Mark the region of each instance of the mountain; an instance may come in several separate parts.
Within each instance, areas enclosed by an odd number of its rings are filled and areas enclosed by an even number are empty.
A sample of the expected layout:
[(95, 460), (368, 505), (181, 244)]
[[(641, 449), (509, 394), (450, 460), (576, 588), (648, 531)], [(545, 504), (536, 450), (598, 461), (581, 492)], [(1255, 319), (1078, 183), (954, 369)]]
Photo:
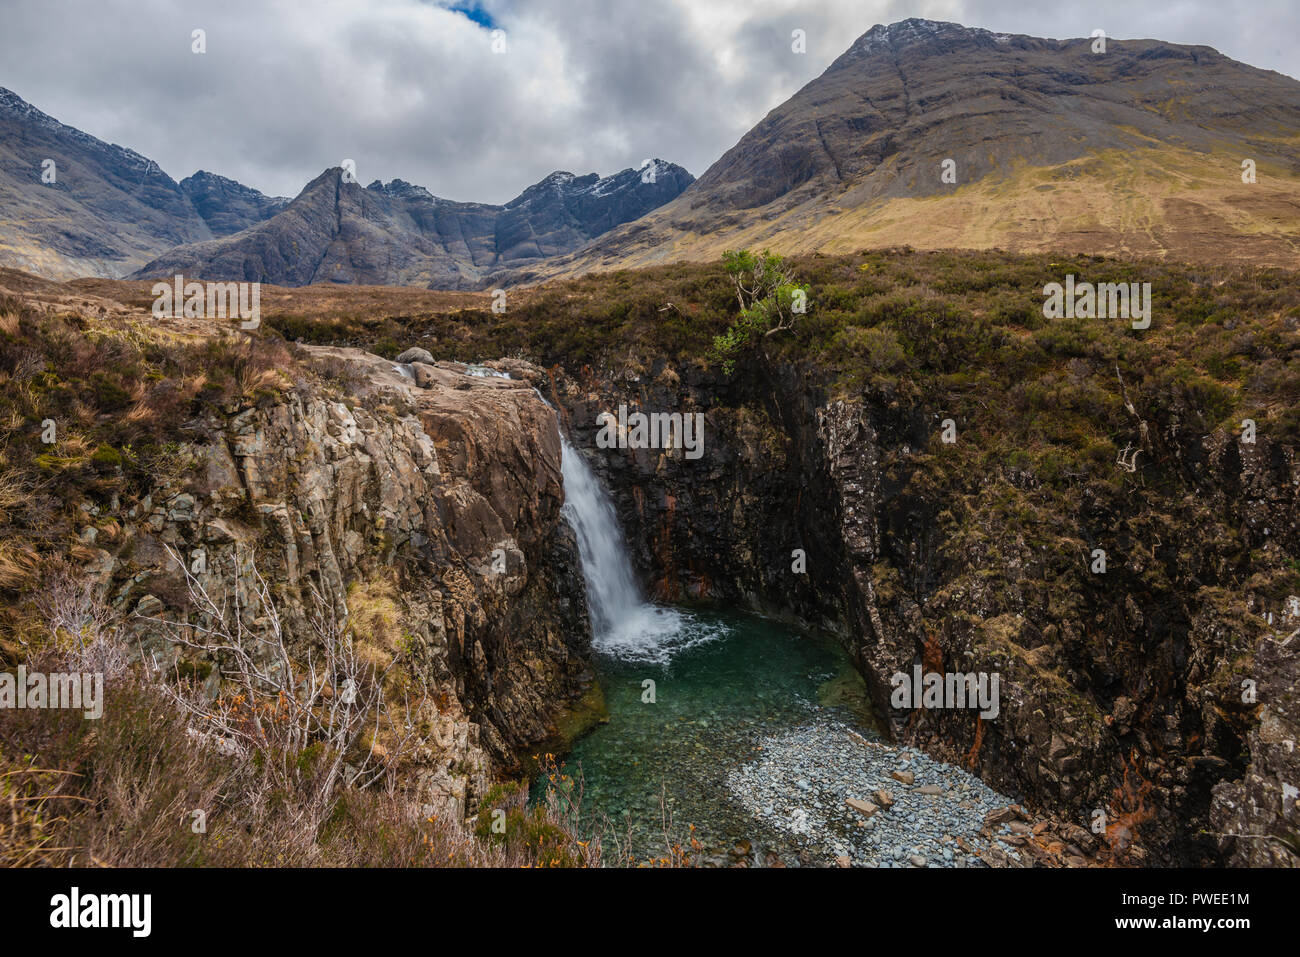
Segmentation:
[[(72, 275), (159, 277), (181, 272), (212, 279), (258, 280), (287, 285), (329, 282), (471, 288), (682, 260), (709, 260), (731, 247), (769, 247), (782, 252), (851, 252), (865, 247), (998, 248), (1293, 265), (1300, 253), (1300, 81), (1234, 61), (1207, 47), (1110, 38), (1100, 53), (1092, 39), (1046, 40), (913, 18), (870, 29), (818, 77), (770, 113), (700, 177), (658, 160), (649, 175), (630, 169), (605, 178), (556, 172), (502, 206), (448, 201), (399, 179), (362, 186), (329, 169), (288, 202), (202, 170), (177, 184), (146, 158), (61, 124), (0, 89), (0, 263), (60, 278)], [(57, 161), (57, 183), (41, 184), (41, 162)], [(1243, 182), (1242, 163), (1252, 161), (1257, 181)]]
[(420, 285), (442, 288), (464, 288), (481, 284), (497, 270), (536, 262), (578, 249), (610, 229), (636, 219), (677, 197), (694, 180), (685, 169), (656, 159), (643, 170), (628, 169), (608, 177), (555, 172), (503, 206), (448, 201), (399, 179), (365, 186), (346, 181), (340, 168), (324, 171), (279, 213), (232, 236), (176, 247), (139, 269), (132, 278), (159, 278), (181, 273), (210, 280), (259, 281), (294, 287), (319, 282)]
[[(164, 248), (209, 237), (211, 232), (178, 184), (147, 158), (131, 150), (102, 141), (51, 118), (10, 91), (0, 88), (0, 264), (62, 279), (80, 275), (122, 276)], [(41, 182), (48, 160), (53, 160), (53, 183)]]
[(229, 178), (201, 170), (177, 183), (148, 158), (60, 123), (10, 91), (0, 88), (0, 266), (25, 270), (48, 278), (154, 276), (182, 272), (211, 279), (262, 280), (291, 286), (323, 281), (465, 288), (484, 282), (490, 273), (572, 252), (613, 228), (636, 219), (678, 196), (694, 179), (683, 167), (657, 160), (643, 170), (628, 169), (606, 178), (557, 171), (504, 205), (452, 202), (399, 179), (366, 187), (342, 182), (339, 169), (324, 172), (293, 199), (267, 196)]
[(180, 182), (179, 186), (188, 198), (195, 210), (208, 226), (214, 238), (229, 235), (269, 218), (279, 212), (289, 204), (290, 199), (285, 197), (269, 197), (234, 180), (201, 170)]
[(272, 213), (288, 201), (269, 198), (232, 180), (202, 172), (177, 184), (150, 159), (125, 147), (109, 144), (50, 117), (9, 90), (0, 88), (0, 264), (58, 279), (92, 275), (119, 278), (169, 248), (244, 228)]
[[(1204, 46), (1183, 46), (1152, 40), (1106, 40), (1105, 52), (1094, 53), (1092, 39), (1054, 40), (992, 32), (913, 18), (867, 31), (823, 73), (763, 119), (674, 202), (605, 236), (580, 253), (513, 276), (516, 280), (686, 259), (710, 259), (729, 248), (765, 245), (784, 252), (849, 252), (871, 246), (1002, 248), (1164, 256), (1195, 261), (1228, 259), (1294, 265), (1300, 245), (1300, 81), (1245, 65)], [(1242, 160), (1254, 160), (1258, 182), (1242, 183)], [(955, 184), (942, 181), (942, 163), (954, 161)]]

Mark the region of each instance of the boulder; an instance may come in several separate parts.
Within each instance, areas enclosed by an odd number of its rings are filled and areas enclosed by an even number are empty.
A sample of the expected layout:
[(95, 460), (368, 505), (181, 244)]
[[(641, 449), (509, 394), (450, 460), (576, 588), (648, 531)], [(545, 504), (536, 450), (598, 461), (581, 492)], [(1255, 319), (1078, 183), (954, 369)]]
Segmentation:
[(1005, 807), (990, 812), (985, 816), (984, 823), (985, 827), (995, 827), (1016, 820), (1018, 816), (1014, 807)]
[(434, 364), (435, 360), (431, 353), (422, 348), (417, 347), (413, 347), (406, 350), (397, 356), (396, 361), (403, 364), (420, 363)]
[(419, 362), (412, 363), (412, 369), (415, 381), (417, 386), (422, 389), (428, 389), (432, 388), (437, 384), (438, 380), (437, 370), (434, 366)]

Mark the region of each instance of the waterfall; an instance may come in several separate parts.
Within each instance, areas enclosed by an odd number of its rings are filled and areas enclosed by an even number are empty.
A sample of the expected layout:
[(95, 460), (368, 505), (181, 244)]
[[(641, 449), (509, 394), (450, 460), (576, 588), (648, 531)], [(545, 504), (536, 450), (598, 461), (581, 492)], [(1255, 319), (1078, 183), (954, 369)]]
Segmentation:
[(562, 475), (565, 493), (563, 513), (576, 533), (586, 585), (594, 638), (600, 639), (611, 634), (644, 604), (638, 590), (624, 540), (610, 499), (580, 454), (562, 437)]
[(722, 626), (702, 623), (692, 614), (647, 602), (640, 592), (611, 498), (581, 455), (562, 434), (562, 477), (566, 496), (562, 512), (576, 534), (590, 613), (594, 647), (597, 651), (626, 660), (665, 664), (677, 653), (694, 645), (721, 637)]

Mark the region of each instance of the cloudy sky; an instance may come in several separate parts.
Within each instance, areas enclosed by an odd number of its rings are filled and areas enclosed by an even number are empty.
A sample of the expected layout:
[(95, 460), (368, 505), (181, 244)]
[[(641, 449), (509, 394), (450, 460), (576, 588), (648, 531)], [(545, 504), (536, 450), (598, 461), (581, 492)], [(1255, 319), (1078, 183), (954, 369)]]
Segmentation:
[[(760, 118), (811, 79), (872, 25), (917, 16), (1008, 32), (1060, 38), (1086, 36), (1098, 27), (1114, 38), (1148, 37), (1210, 46), (1247, 63), (1300, 77), (1300, 2), (1264, 0), (1236, 6), (1217, 0), (1093, 0), (1027, 12), (1024, 0), (377, 0), (79, 0), (3, 0), (0, 9), (0, 83), (63, 122), (150, 156), (177, 180), (201, 168), (238, 179), (267, 193), (292, 196), (323, 170), (353, 158), (361, 182), (402, 178), (451, 199), (502, 203), (555, 169), (609, 174), (654, 156), (677, 162), (698, 176)], [(791, 33), (806, 31), (806, 54), (791, 52)], [(192, 53), (195, 29), (206, 31), (206, 54)], [(504, 52), (493, 50), (493, 30), (504, 33)]]

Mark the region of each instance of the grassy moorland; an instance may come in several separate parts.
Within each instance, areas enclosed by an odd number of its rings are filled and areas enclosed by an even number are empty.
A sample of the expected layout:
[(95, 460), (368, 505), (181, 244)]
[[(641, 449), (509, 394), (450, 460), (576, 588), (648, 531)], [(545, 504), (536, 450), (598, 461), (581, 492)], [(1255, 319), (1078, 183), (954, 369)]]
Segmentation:
[[(951, 492), (940, 517), (947, 541), (994, 560), (1016, 543), (997, 539), (1020, 534), (1047, 558), (1062, 607), (1097, 587), (1076, 556), (1093, 524), (1080, 503), (1118, 517), (1136, 541), (1163, 542), (1168, 561), (1148, 563), (1132, 586), (1176, 603), (1180, 589), (1193, 588), (1201, 570), (1250, 582), (1278, 603), (1300, 590), (1300, 564), (1275, 549), (1267, 556), (1250, 549), (1240, 533), (1241, 516), (1202, 514), (1201, 503), (1231, 487), (1236, 477), (1213, 474), (1205, 459), (1188, 459), (1187, 439), (1218, 434), (1234, 445), (1247, 419), (1278, 448), (1300, 444), (1300, 290), (1295, 273), (1274, 268), (1206, 267), (1090, 256), (1016, 255), (998, 252), (919, 252), (897, 248), (836, 257), (814, 255), (787, 262), (792, 281), (808, 289), (808, 310), (791, 331), (765, 338), (762, 352), (742, 353), (733, 374), (726, 375), (712, 347), (737, 320), (740, 307), (724, 264), (684, 265), (603, 274), (510, 292), (505, 313), (493, 313), (486, 293), (478, 306), (420, 312), (353, 312), (343, 289), (328, 308), (295, 312), (291, 296), (266, 324), (286, 339), (359, 345), (391, 357), (411, 345), (425, 346), (436, 358), (471, 361), (506, 355), (522, 357), (585, 380), (628, 371), (656, 376), (665, 364), (697, 368), (719, 406), (766, 406), (776, 365), (801, 370), (827, 400), (860, 395), (898, 424), (919, 412), (934, 430), (945, 417), (958, 424), (961, 442), (937, 444), (881, 466), (916, 494), (934, 501)], [(1071, 273), (1080, 282), (1151, 282), (1151, 328), (1136, 331), (1123, 319), (1045, 319), (1043, 287)], [(1243, 642), (1257, 627), (1234, 597)], [(887, 590), (893, 573), (882, 567), (881, 587)]]
[[(808, 311), (793, 331), (768, 341), (768, 360), (815, 368), (831, 399), (865, 391), (947, 412), (969, 429), (1000, 439), (988, 452), (1004, 462), (1004, 453), (1035, 458), (1044, 479), (1095, 461), (1110, 475), (1117, 452), (1112, 439), (1132, 427), (1115, 369), (1136, 406), (1154, 417), (1177, 411), (1195, 416), (1188, 426), (1209, 432), (1253, 417), (1260, 431), (1294, 440), (1300, 436), (1300, 370), (1294, 361), (1300, 344), (1300, 293), (1295, 274), (1284, 270), (1124, 262), (1103, 257), (885, 250), (840, 257), (811, 256), (791, 261), (792, 275), (810, 290)], [(411, 345), (422, 345), (437, 358), (470, 361), (509, 355), (567, 369), (647, 369), (658, 360), (709, 366), (712, 340), (736, 320), (739, 306), (721, 263), (614, 272), (508, 293), (508, 310), (493, 314), (486, 294), (479, 306), (406, 314), (380, 309), (357, 314), (343, 291), (329, 307), (297, 312), (291, 298), (269, 313), (268, 327), (291, 341), (357, 344), (390, 357)], [(1122, 319), (1044, 319), (1042, 286), (1072, 273), (1079, 282), (1151, 282), (1154, 317), (1150, 329), (1135, 331)], [(740, 364), (737, 379), (763, 371), (758, 363)]]

